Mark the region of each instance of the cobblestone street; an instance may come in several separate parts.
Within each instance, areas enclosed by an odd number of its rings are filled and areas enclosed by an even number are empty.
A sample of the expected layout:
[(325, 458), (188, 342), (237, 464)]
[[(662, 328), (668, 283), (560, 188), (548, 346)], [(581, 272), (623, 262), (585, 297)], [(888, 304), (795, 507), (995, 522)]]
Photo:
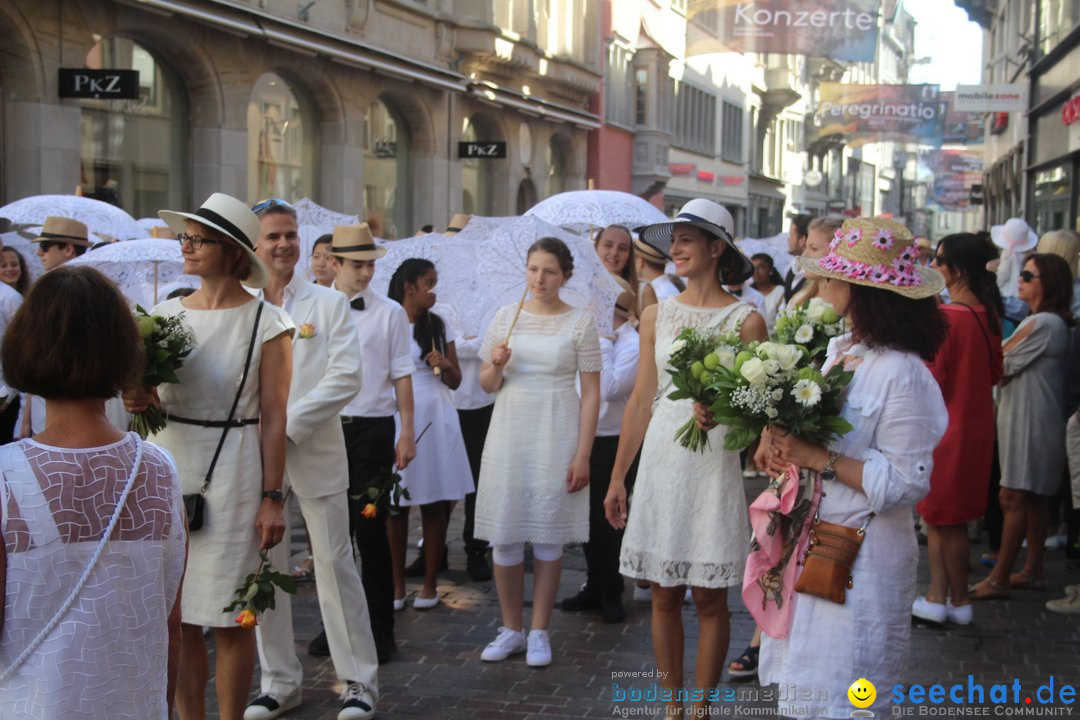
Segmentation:
[[(552, 625), (553, 664), (545, 669), (528, 669), (522, 655), (503, 663), (481, 663), (479, 650), (494, 637), (501, 620), (493, 582), (478, 584), (467, 580), (460, 534), (461, 518), (457, 510), (450, 531), (450, 571), (440, 576), (441, 607), (421, 614), (410, 607), (397, 614), (398, 654), (380, 670), (379, 719), (420, 718), (484, 719), (603, 718), (620, 717), (611, 696), (614, 673), (654, 670), (649, 634), (649, 604), (631, 602), (629, 582), (626, 594), (628, 615), (625, 624), (603, 624), (597, 615), (556, 612)], [(1044, 609), (1046, 599), (1061, 596), (1064, 585), (1080, 581), (1075, 564), (1070, 569), (1062, 551), (1047, 552), (1048, 592), (1017, 591), (1009, 601), (977, 604), (974, 625), (944, 629), (914, 626), (907, 684), (966, 683), (969, 673), (980, 683), (1012, 685), (1015, 677), (1035, 703), (1035, 690), (1054, 676), (1055, 690), (1065, 684), (1076, 686), (1080, 677), (1080, 617), (1055, 614)], [(336, 681), (330, 659), (306, 656), (307, 643), (321, 630), (313, 584), (303, 585), (295, 605), (296, 641), (305, 672), (304, 705), (282, 717), (297, 720), (335, 719), (340, 703), (332, 687)], [(722, 687), (732, 688), (738, 701), (723, 709), (768, 717), (776, 702), (761, 701), (757, 682), (730, 683), (725, 675)], [(729, 659), (746, 645), (753, 631), (753, 621), (736, 593), (731, 593), (732, 633)], [(560, 598), (575, 593), (585, 578), (585, 563), (579, 546), (567, 548)], [(697, 626), (692, 606), (684, 610), (689, 658), (696, 642)], [(924, 592), (928, 576), (924, 547), (920, 571), (920, 592)], [(761, 490), (761, 481), (746, 481), (748, 499)], [(986, 546), (972, 546), (973, 563)], [(984, 576), (981, 566), (972, 573), (973, 579)], [(1029, 710), (1012, 706), (996, 710)], [(410, 594), (420, 586), (410, 582)]]

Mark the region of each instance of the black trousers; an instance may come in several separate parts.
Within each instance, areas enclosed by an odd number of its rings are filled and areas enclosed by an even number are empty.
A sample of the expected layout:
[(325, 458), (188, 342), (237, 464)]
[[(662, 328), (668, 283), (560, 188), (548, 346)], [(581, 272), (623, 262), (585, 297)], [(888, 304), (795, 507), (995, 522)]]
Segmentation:
[[(589, 508), (589, 541), (583, 545), (587, 566), (587, 588), (603, 597), (622, 595), (624, 580), (619, 571), (619, 560), (623, 531), (613, 529), (606, 519), (603, 505), (610, 483), (611, 472), (614, 466), (619, 436), (602, 437), (598, 436), (594, 440), (590, 457)], [(632, 489), (636, 475), (638, 462), (636, 458), (627, 474), (626, 483), (628, 492)]]
[[(494, 404), (471, 410), (458, 410), (460, 426), (474, 482), (474, 490), (478, 488), (482, 455), (494, 407)], [(487, 541), (474, 538), (476, 492), (466, 494), (464, 502), (465, 514), (463, 533), (464, 546), (467, 553), (484, 553), (488, 547)]]
[(343, 418), (343, 431), (348, 459), (349, 481), (349, 513), (351, 533), (361, 560), (361, 576), (369, 611), (373, 635), (378, 646), (394, 642), (393, 580), (390, 550), (387, 532), (387, 520), (389, 513), (389, 497), (384, 497), (378, 504), (375, 518), (364, 518), (360, 512), (369, 501), (364, 491), (376, 480), (391, 473), (395, 459), (394, 439), (396, 426), (393, 417), (374, 418)]

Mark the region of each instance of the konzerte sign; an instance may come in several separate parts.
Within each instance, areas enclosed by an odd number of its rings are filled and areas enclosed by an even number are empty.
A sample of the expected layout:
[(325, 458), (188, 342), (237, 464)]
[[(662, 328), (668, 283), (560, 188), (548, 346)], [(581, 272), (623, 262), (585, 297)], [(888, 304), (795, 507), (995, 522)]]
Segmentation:
[(815, 115), (815, 127), (811, 133), (811, 140), (840, 135), (850, 145), (855, 146), (876, 141), (909, 142), (940, 146), (943, 140), (945, 116), (940, 102), (938, 85), (852, 85), (836, 83), (820, 83), (819, 103)]
[(877, 44), (879, 0), (753, 0), (689, 0), (687, 10), (687, 55), (726, 51), (785, 53), (852, 61), (873, 61)]

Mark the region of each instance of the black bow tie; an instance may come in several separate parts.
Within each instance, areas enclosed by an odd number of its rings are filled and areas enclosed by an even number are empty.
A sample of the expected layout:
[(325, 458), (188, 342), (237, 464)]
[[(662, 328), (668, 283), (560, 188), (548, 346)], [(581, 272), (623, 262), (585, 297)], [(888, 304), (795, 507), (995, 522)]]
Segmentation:
[(743, 289), (739, 289), (735, 290), (732, 290), (731, 293), (732, 294), (737, 297), (741, 297), (743, 293)]
[(352, 309), (361, 311), (365, 310), (365, 302), (363, 296), (359, 296), (350, 301), (350, 305)]

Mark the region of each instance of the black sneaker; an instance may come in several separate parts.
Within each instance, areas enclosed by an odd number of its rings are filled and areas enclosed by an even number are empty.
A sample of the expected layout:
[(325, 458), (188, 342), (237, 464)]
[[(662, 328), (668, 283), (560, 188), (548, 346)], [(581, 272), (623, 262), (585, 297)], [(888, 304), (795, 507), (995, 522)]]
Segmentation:
[(576, 595), (561, 601), (560, 608), (565, 611), (574, 612), (596, 610), (602, 608), (602, 602), (600, 596), (595, 592), (586, 586)]
[(483, 582), (490, 581), (493, 576), (492, 570), (486, 559), (486, 551), (467, 552), (467, 562), (466, 567), (468, 574), (473, 581), (478, 582)]
[(330, 655), (326, 634), (324, 629), (320, 634), (313, 639), (309, 645), (308, 650), (308, 655), (314, 657), (326, 657)]
[(602, 603), (601, 612), (602, 618), (605, 623), (620, 623), (625, 621), (625, 612), (621, 596), (615, 595), (603, 599)]
[(245, 709), (243, 716), (244, 720), (271, 720), (292, 709), (299, 707), (301, 703), (301, 694), (298, 690), (284, 698), (266, 694), (261, 696), (252, 701)]

